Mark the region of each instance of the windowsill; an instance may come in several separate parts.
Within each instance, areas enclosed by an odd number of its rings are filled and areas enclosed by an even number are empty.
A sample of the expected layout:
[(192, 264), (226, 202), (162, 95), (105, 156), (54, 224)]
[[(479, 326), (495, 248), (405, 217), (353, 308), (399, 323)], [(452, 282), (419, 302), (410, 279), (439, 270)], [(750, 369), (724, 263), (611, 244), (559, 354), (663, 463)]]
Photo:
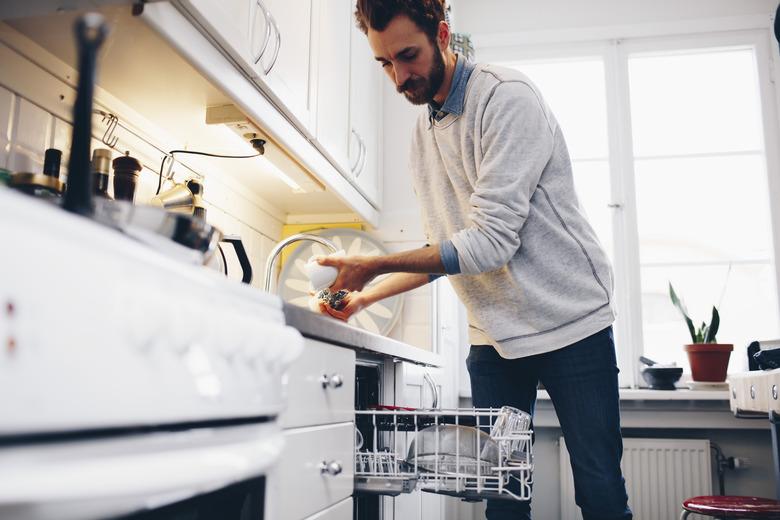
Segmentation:
[[(627, 388), (619, 390), (620, 401), (636, 401), (640, 400), (659, 401), (729, 401), (729, 394), (728, 390), (703, 390), (677, 389), (672, 391), (645, 389), (632, 389)], [(542, 400), (550, 400), (550, 396), (546, 390), (537, 390), (537, 399)]]

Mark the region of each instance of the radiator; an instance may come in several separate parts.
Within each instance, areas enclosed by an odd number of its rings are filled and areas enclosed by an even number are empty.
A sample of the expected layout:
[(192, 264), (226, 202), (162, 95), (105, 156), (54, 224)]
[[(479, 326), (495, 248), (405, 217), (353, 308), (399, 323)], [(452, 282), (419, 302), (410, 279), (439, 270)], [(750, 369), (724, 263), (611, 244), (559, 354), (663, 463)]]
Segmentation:
[[(624, 452), (621, 466), (625, 480), (629, 501), (635, 520), (667, 520), (679, 518), (682, 501), (692, 496), (712, 494), (712, 483), (710, 445), (708, 440), (661, 439), (632, 439), (624, 439)], [(561, 520), (582, 520), (582, 516), (575, 502), (574, 488), (569, 456), (562, 436), (560, 442), (561, 514)], [(698, 515), (690, 515), (690, 519), (699, 518)]]

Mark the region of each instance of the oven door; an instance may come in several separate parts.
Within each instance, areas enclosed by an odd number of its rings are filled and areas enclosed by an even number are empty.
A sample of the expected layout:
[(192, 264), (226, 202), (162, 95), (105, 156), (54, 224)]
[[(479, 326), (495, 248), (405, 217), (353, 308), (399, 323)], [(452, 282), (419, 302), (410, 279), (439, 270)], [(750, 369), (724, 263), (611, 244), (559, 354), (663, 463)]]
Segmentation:
[(256, 520), (264, 518), (265, 492), (265, 473), (278, 460), (283, 444), (283, 435), (275, 422), (237, 426), (197, 427), (171, 431), (157, 431), (132, 434), (125, 432), (83, 432), (61, 436), (53, 434), (20, 438), (13, 442), (0, 439), (0, 518), (29, 519), (90, 519), (121, 518), (167, 520)]

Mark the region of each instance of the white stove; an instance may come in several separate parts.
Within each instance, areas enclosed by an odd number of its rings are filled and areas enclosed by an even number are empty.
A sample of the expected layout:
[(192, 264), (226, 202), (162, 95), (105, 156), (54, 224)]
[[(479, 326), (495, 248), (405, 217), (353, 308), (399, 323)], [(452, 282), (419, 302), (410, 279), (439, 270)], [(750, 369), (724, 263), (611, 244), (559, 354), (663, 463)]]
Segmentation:
[(216, 518), (243, 518), (241, 511), (262, 510), (263, 476), (279, 455), (283, 439), (275, 419), (284, 406), (283, 372), (302, 349), (301, 334), (285, 325), (280, 300), (202, 267), (171, 259), (113, 230), (34, 199), (0, 188), (0, 238), (5, 243), (0, 258), (0, 518), (104, 518), (153, 512), (160, 518), (204, 509), (209, 500), (241, 502), (232, 516), (228, 504)]

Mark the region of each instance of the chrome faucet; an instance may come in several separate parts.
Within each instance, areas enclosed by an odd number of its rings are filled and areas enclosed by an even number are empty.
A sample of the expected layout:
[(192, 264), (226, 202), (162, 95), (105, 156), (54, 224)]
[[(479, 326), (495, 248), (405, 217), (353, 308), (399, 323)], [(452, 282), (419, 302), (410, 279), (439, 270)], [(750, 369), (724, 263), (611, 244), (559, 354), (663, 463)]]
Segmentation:
[(271, 292), (272, 288), (272, 275), (276, 262), (277, 258), (283, 249), (293, 243), (301, 241), (310, 241), (318, 243), (335, 252), (339, 249), (330, 241), (324, 238), (310, 234), (295, 234), (279, 242), (270, 253), (266, 262), (265, 277), (265, 284), (264, 288), (266, 292)]

